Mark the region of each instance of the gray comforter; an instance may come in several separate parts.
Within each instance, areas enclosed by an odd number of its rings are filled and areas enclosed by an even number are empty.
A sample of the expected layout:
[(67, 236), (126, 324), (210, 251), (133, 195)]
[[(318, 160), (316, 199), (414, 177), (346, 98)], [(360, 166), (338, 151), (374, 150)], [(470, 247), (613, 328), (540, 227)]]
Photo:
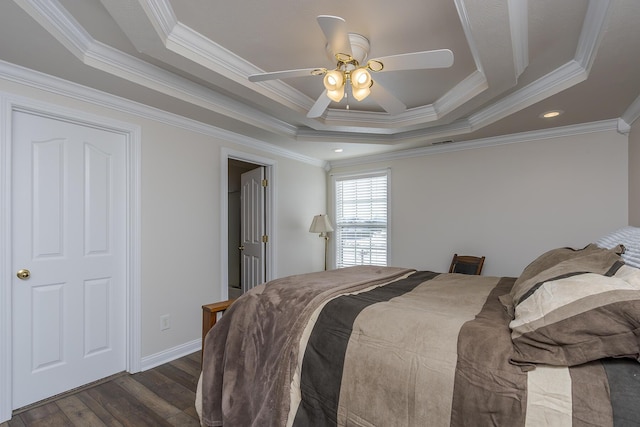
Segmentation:
[(632, 379), (640, 376), (637, 361), (615, 359), (599, 361), (570, 368), (542, 366), (528, 372), (510, 362), (513, 352), (509, 326), (511, 319), (498, 297), (509, 292), (515, 279), (422, 272), (398, 268), (355, 267), (280, 279), (254, 289), (236, 301), (205, 339), (202, 385), (202, 422), (208, 426), (323, 426), (338, 425), (371, 426), (442, 426), (621, 425), (632, 417), (627, 410), (640, 391)]

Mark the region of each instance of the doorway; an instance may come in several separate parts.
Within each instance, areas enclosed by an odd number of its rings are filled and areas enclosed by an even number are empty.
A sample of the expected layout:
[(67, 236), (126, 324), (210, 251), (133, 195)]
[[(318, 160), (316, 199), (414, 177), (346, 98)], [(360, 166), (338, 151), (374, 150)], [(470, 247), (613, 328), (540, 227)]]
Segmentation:
[(265, 277), (266, 263), (264, 257), (264, 247), (266, 243), (261, 241), (261, 236), (264, 232), (265, 212), (263, 200), (265, 188), (261, 185), (264, 175), (264, 166), (259, 165), (235, 159), (228, 159), (228, 216), (229, 220), (228, 233), (229, 247), (228, 245), (229, 298), (236, 298), (254, 286)]
[[(221, 283), (226, 285), (221, 288), (221, 300), (236, 298), (250, 288), (256, 285), (256, 279), (260, 282), (271, 280), (275, 273), (275, 242), (277, 236), (273, 233), (275, 220), (274, 197), (276, 187), (275, 178), (276, 162), (270, 159), (223, 148), (221, 162), (222, 201), (221, 224)], [(242, 221), (243, 217), (241, 200), (242, 184), (242, 177), (250, 176), (255, 173), (262, 173), (267, 187), (263, 188), (263, 203), (255, 203), (254, 207), (250, 208), (251, 215), (262, 220), (264, 241), (260, 242), (260, 249), (264, 252), (260, 262), (261, 276), (249, 274), (249, 280), (242, 283), (243, 270), (242, 263), (243, 258), (251, 258), (254, 262), (256, 257), (246, 257), (251, 253), (242, 241)], [(251, 177), (250, 182), (260, 182), (259, 178)]]

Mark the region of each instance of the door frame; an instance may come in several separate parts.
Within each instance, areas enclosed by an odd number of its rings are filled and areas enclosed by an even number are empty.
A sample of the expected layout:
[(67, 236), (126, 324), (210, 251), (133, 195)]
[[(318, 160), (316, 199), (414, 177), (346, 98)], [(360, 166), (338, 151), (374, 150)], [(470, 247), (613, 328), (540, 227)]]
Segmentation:
[(140, 166), (141, 134), (140, 126), (44, 102), (0, 92), (0, 173), (0, 242), (0, 377), (4, 378), (0, 385), (0, 422), (8, 420), (12, 417), (12, 249), (12, 156), (11, 152), (12, 140), (12, 120), (14, 111), (18, 111), (92, 127), (124, 135), (126, 143), (126, 158), (125, 163), (126, 175), (126, 264), (125, 268), (126, 320), (126, 370), (131, 373), (140, 371), (141, 361), (141, 264), (140, 260), (141, 236), (140, 188), (141, 178)]
[(265, 248), (266, 264), (265, 281), (269, 281), (276, 277), (276, 247), (277, 237), (275, 232), (276, 216), (277, 209), (275, 204), (277, 187), (276, 182), (276, 172), (277, 164), (275, 160), (256, 155), (230, 149), (222, 146), (220, 160), (221, 179), (220, 202), (220, 216), (221, 220), (220, 227), (220, 285), (221, 289), (220, 300), (228, 300), (228, 201), (227, 197), (228, 191), (228, 159), (234, 159), (265, 167), (265, 177), (268, 181), (265, 197), (265, 234), (270, 238)]

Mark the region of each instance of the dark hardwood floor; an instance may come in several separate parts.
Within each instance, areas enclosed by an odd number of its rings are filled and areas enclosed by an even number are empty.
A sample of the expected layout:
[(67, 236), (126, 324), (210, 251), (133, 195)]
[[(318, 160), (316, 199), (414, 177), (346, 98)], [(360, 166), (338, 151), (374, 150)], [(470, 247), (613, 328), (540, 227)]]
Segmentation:
[(196, 386), (200, 372), (200, 351), (141, 373), (114, 376), (107, 381), (50, 399), (42, 403), (15, 412), (11, 420), (0, 424), (0, 427), (35, 426), (79, 426), (83, 427), (104, 426), (200, 426), (199, 420), (194, 406)]

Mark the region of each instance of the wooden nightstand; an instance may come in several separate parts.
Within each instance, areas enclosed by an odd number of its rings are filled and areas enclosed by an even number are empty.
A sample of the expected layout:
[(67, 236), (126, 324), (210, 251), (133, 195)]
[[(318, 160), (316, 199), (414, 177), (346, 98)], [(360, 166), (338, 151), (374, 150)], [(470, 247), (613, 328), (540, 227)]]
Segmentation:
[(203, 357), (205, 337), (209, 330), (216, 324), (217, 318), (218, 313), (224, 313), (228, 308), (235, 300), (234, 299), (224, 301), (205, 305), (202, 306), (202, 343), (201, 362)]

